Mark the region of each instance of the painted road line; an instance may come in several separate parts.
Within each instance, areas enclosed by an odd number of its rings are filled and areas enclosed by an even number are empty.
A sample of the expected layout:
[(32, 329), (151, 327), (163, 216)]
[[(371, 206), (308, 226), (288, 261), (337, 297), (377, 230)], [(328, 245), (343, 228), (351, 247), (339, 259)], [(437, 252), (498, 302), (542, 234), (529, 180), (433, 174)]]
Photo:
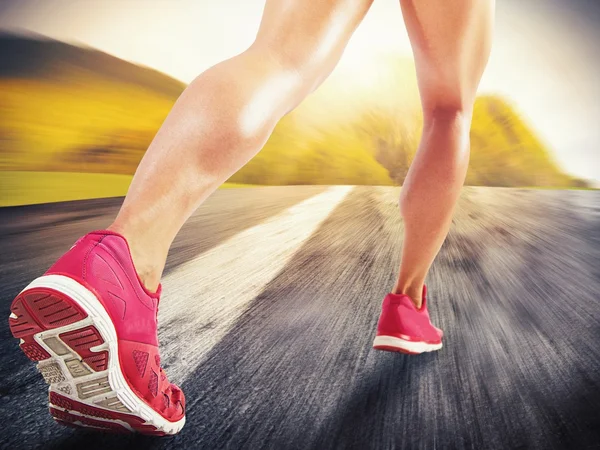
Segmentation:
[(337, 186), (297, 204), (262, 223), (243, 231), (179, 267), (163, 279), (163, 298), (159, 312), (161, 351), (164, 359), (169, 365), (169, 374), (172, 380), (182, 382), (200, 363), (205, 355), (222, 339), (245, 310), (247, 305), (258, 295), (271, 280), (277, 276), (302, 246), (352, 190), (350, 186)]

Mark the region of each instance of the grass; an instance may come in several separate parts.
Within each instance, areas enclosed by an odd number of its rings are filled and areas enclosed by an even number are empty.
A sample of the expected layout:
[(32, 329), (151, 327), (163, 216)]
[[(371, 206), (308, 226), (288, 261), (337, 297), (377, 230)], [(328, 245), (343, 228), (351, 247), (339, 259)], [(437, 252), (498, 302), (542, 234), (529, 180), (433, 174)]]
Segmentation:
[(522, 187), (515, 187), (513, 188), (520, 189), (543, 190), (581, 190), (588, 191), (600, 190), (600, 188), (591, 186), (582, 187), (576, 186), (559, 187), (555, 186), (526, 186)]
[[(86, 199), (124, 196), (132, 179), (131, 175), (106, 174), (98, 173), (52, 172), (16, 171), (1, 171), (0, 176), (0, 207), (26, 205)], [(251, 185), (232, 183), (226, 183), (220, 187), (225, 189), (250, 187)]]

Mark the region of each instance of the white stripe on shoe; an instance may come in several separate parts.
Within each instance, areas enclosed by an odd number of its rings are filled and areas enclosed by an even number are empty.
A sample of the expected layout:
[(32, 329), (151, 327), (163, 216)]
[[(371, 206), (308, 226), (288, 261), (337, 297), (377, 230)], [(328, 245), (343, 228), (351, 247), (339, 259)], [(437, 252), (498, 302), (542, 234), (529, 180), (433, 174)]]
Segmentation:
[(374, 341), (373, 346), (374, 348), (378, 349), (378, 347), (386, 347), (379, 349), (394, 348), (416, 354), (421, 353), (435, 351), (441, 349), (443, 345), (442, 342), (434, 344), (432, 344), (420, 341), (410, 341), (391, 336), (377, 336)]

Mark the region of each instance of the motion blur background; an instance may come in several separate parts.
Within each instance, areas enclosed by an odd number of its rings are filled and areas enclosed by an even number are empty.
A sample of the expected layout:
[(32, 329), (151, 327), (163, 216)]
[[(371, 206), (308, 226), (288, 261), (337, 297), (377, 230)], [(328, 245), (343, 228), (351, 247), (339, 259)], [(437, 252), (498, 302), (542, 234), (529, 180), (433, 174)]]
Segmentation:
[[(139, 160), (179, 94), (192, 79), (208, 67), (245, 49), (252, 41), (260, 19), (263, 1), (135, 0), (1, 0), (0, 11), (0, 206), (124, 195)], [(476, 102), (472, 131), (472, 158), (467, 185), (522, 187), (586, 188), (600, 186), (600, 157), (596, 147), (600, 141), (600, 69), (597, 26), (600, 10), (596, 2), (556, 0), (498, 1), (494, 50)], [(230, 180), (231, 185), (401, 185), (420, 139), (421, 117), (411, 51), (398, 4), (393, 0), (377, 0), (351, 41), (340, 64), (329, 80), (297, 109), (282, 120), (262, 152)]]
[[(187, 424), (176, 438), (156, 439), (91, 434), (55, 425), (47, 411), (47, 386), (21, 351), (0, 313), (0, 449), (208, 448), (401, 449), (597, 449), (600, 438), (600, 193), (600, 51), (600, 3), (594, 0), (498, 0), (494, 48), (474, 110), (471, 165), (449, 235), (428, 276), (429, 307), (433, 322), (444, 330), (444, 349), (418, 357), (374, 351), (371, 347), (382, 299), (396, 281), (403, 227), (397, 207), (399, 191), (417, 147), (422, 123), (412, 55), (397, 0), (376, 0), (332, 76), (296, 110), (283, 119), (261, 153), (228, 182), (205, 202), (180, 231), (167, 258), (159, 316), (161, 359), (171, 380), (182, 387), (187, 397)], [(253, 40), (265, 0), (0, 0), (0, 207), (0, 311), (8, 317), (11, 302), (30, 281), (39, 276), (84, 233), (109, 226), (118, 211), (139, 160), (186, 83), (212, 65), (244, 50)]]

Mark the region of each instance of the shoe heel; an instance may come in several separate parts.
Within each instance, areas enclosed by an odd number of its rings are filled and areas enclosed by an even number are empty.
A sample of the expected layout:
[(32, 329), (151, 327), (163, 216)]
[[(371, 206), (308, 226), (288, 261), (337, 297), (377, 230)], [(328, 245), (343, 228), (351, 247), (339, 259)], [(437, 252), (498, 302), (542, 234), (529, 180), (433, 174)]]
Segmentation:
[(61, 275), (46, 275), (35, 280), (16, 297), (11, 306), (9, 326), (14, 337), (20, 339), (20, 347), (28, 358), (38, 363), (37, 367), (50, 387), (50, 412), (56, 421), (64, 425), (93, 428), (104, 431), (133, 431), (160, 436), (179, 432), (185, 423), (185, 417), (175, 422), (165, 419), (131, 389), (120, 367), (118, 338), (110, 316), (93, 292), (75, 280)]

